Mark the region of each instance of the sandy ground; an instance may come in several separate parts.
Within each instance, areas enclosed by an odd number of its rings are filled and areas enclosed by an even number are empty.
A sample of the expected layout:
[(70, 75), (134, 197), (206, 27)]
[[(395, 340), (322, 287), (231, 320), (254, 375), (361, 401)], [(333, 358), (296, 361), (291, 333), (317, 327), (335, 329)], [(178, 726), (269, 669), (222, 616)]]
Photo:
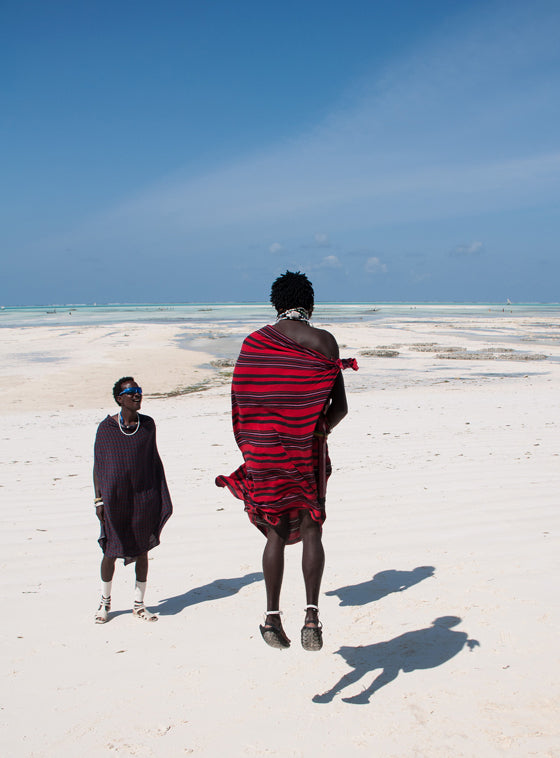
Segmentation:
[[(305, 653), (299, 644), (304, 602), (299, 545), (288, 550), (282, 606), (292, 648), (283, 652), (266, 647), (257, 630), (265, 607), (260, 558), (264, 538), (248, 522), (240, 503), (213, 485), (216, 474), (231, 472), (241, 461), (230, 430), (228, 370), (210, 367), (211, 351), (179, 349), (177, 326), (3, 329), (0, 335), (1, 445), (2, 681), (0, 751), (4, 756), (289, 756), (332, 755), (430, 758), (472, 756), (560, 756), (559, 594), (559, 324), (505, 318), (471, 322), (443, 318), (431, 323), (398, 322), (329, 326), (344, 347), (341, 354), (358, 357), (360, 372), (345, 372), (351, 414), (329, 438), (334, 471), (329, 487), (324, 543), (328, 555), (320, 606), (326, 644), (320, 653)], [(98, 533), (91, 480), (93, 440), (97, 423), (114, 408), (110, 391), (115, 378), (131, 372), (145, 389), (143, 411), (157, 419), (159, 447), (176, 509), (151, 557), (147, 603), (161, 618), (153, 625), (132, 618), (134, 568), (118, 565), (113, 586), (113, 613), (104, 627), (92, 623), (100, 591)], [(209, 389), (192, 392), (202, 380)]]

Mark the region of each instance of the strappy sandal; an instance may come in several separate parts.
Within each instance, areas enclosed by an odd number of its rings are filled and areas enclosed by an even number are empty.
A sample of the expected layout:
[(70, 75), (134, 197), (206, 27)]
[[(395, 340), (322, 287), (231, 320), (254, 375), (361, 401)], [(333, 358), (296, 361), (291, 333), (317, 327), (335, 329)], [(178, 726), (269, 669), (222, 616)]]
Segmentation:
[[(301, 644), (304, 650), (309, 651), (320, 651), (323, 645), (322, 632), (322, 623), (319, 621), (317, 626), (310, 626), (307, 624), (315, 622), (307, 622), (301, 630)], [(306, 611), (310, 609), (315, 610), (318, 614), (319, 610), (316, 605), (308, 604), (305, 609)]]
[(111, 604), (111, 598), (110, 596), (107, 598), (102, 595), (101, 601), (98, 609), (95, 615), (95, 624), (105, 624), (108, 620), (108, 615), (110, 610)]
[(143, 603), (140, 603), (135, 601), (133, 609), (133, 616), (147, 622), (154, 622), (158, 620), (158, 616), (150, 612)]
[(287, 637), (281, 626), (277, 626), (270, 624), (266, 624), (266, 617), (272, 615), (281, 615), (282, 611), (267, 611), (264, 615), (265, 625), (258, 625), (264, 641), (270, 646), (277, 649), (281, 649), (290, 648), (291, 642)]

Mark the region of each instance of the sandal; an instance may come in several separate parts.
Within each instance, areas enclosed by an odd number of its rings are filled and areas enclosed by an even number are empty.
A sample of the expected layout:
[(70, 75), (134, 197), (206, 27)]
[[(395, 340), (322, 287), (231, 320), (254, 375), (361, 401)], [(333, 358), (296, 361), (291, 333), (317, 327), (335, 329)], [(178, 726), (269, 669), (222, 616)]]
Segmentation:
[(277, 649), (284, 649), (290, 647), (291, 642), (282, 628), (281, 624), (278, 626), (270, 624), (266, 624), (266, 618), (271, 615), (281, 615), (281, 611), (268, 611), (264, 614), (265, 620), (265, 625), (258, 625), (264, 641), (270, 646)]
[(150, 612), (146, 607), (143, 602), (141, 603), (135, 601), (133, 611), (133, 616), (147, 622), (154, 622), (158, 620), (158, 616)]
[[(320, 651), (323, 645), (322, 632), (322, 624), (319, 620), (318, 625), (309, 626), (310, 623), (316, 623), (314, 622), (307, 622), (301, 630), (301, 644), (304, 650), (309, 651)], [(319, 610), (317, 606), (311, 604), (306, 606), (305, 611), (310, 609), (315, 610), (318, 615)]]
[(110, 596), (107, 598), (102, 595), (101, 601), (98, 609), (95, 615), (95, 623), (100, 624), (105, 624), (108, 620), (108, 614), (110, 610), (111, 602), (111, 598)]

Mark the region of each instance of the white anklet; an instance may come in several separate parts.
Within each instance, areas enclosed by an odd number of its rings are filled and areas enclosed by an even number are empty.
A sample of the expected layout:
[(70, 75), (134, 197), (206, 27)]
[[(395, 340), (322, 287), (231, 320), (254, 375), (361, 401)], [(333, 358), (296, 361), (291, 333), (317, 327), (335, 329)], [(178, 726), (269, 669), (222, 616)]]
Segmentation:
[(263, 618), (266, 623), (266, 620), (269, 615), (276, 615), (280, 616), (282, 615), (282, 611), (278, 610), (273, 610), (275, 611), (267, 611), (263, 614)]

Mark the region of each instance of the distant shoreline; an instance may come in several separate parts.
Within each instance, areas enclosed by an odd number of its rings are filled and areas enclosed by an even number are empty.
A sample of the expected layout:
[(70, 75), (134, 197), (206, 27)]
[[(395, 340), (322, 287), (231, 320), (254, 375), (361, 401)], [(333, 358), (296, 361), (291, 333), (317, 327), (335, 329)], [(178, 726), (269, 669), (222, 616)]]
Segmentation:
[[(249, 327), (253, 325), (273, 322), (275, 314), (269, 303), (231, 303), (222, 303), (85, 305), (7, 306), (0, 309), (0, 327), (53, 326), (138, 323), (151, 324), (212, 324), (222, 323), (230, 326)], [(330, 323), (370, 322), (388, 319), (409, 318), (413, 315), (415, 319), (450, 318), (473, 318), (508, 315), (514, 317), (545, 317), (555, 318), (560, 316), (560, 303), (520, 303), (508, 304), (500, 303), (414, 302), (358, 302), (340, 303), (317, 302), (313, 316), (316, 323)]]

